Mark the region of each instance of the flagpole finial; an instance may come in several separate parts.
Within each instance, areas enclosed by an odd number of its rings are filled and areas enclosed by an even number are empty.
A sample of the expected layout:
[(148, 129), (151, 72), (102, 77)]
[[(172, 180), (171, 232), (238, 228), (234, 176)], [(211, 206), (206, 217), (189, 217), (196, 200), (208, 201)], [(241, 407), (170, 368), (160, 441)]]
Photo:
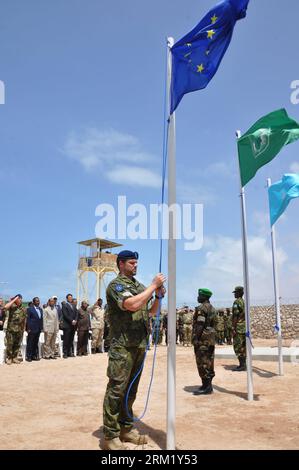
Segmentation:
[(241, 131), (240, 130), (236, 130), (235, 134), (238, 140), (241, 136)]
[(174, 38), (172, 37), (167, 37), (167, 46), (170, 48), (172, 48), (174, 44)]

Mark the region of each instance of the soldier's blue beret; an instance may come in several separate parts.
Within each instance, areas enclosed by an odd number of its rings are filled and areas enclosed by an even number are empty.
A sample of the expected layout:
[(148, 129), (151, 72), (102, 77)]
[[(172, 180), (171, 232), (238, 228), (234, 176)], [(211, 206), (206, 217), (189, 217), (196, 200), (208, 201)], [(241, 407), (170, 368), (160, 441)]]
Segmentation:
[(118, 252), (117, 260), (125, 260), (134, 259), (138, 260), (139, 256), (137, 252), (133, 252), (129, 250), (124, 250), (119, 253)]

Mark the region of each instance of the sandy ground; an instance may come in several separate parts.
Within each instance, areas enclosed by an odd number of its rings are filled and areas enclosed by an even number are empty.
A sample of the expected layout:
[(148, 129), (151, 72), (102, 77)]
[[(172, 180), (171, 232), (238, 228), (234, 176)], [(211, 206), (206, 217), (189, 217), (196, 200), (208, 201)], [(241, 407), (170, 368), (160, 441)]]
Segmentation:
[[(210, 449), (299, 449), (299, 364), (285, 364), (285, 377), (277, 377), (277, 364), (270, 362), (254, 362), (254, 401), (249, 403), (246, 399), (246, 374), (231, 371), (235, 361), (216, 360), (216, 377), (214, 381), (215, 394), (198, 398), (192, 394), (199, 384), (192, 348), (177, 347), (177, 412), (176, 429), (177, 449), (201, 450)], [(91, 449), (98, 450), (103, 440), (102, 429), (102, 403), (106, 385), (107, 354), (98, 354), (93, 356), (26, 363), (20, 365), (0, 366), (0, 449)], [(148, 412), (138, 427), (150, 437), (147, 450), (166, 449), (166, 378), (167, 350), (165, 346), (159, 346), (158, 351), (155, 377)], [(153, 352), (150, 351), (141, 382), (134, 413), (142, 412), (148, 385)]]

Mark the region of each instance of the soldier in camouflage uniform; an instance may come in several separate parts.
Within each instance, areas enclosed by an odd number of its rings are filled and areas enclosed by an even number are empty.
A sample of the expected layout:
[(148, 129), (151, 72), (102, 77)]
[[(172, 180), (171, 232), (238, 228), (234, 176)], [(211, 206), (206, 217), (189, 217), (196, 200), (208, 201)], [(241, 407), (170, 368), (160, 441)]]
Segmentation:
[[(157, 343), (158, 345), (162, 344), (163, 334), (163, 319), (161, 314), (160, 313), (159, 320), (158, 322), (157, 319), (156, 315), (152, 316), (151, 320), (152, 336), (152, 344), (156, 344)], [(158, 340), (157, 338), (158, 335)]]
[(184, 314), (182, 310), (179, 310), (178, 313), (178, 330), (179, 344), (184, 344), (184, 327), (183, 316)]
[(216, 326), (217, 338), (218, 341), (217, 341), (219, 345), (223, 345), (224, 343), (224, 311), (223, 309), (219, 309), (218, 312), (217, 322)]
[[(105, 442), (104, 446), (106, 450), (119, 450), (126, 449), (122, 442), (130, 442), (138, 445), (147, 443), (147, 437), (140, 435), (137, 429), (133, 429), (133, 414), (132, 407), (135, 400), (141, 373), (137, 375), (142, 368), (146, 348), (148, 343), (149, 323), (149, 317), (157, 312), (159, 304), (159, 298), (163, 297), (165, 292), (163, 285), (166, 279), (163, 274), (156, 275), (151, 285), (147, 288), (136, 280), (135, 276), (137, 268), (138, 253), (125, 250), (119, 253), (117, 260), (119, 275), (108, 285), (106, 293), (110, 330), (110, 347), (108, 355), (109, 359), (107, 374), (109, 379), (104, 400), (103, 411), (103, 418)], [(151, 301), (155, 292), (155, 300)]]
[(188, 306), (184, 308), (183, 321), (183, 338), (184, 338), (183, 342), (183, 346), (191, 346), (192, 338), (192, 330), (193, 318), (193, 314), (191, 310), (190, 311)]
[(229, 346), (230, 345), (232, 344), (232, 319), (231, 315), (230, 310), (229, 308), (226, 308), (226, 313), (224, 317), (225, 328), (224, 332), (225, 338), (225, 340)]
[(214, 366), (215, 338), (215, 325), (216, 311), (211, 304), (209, 300), (213, 293), (208, 289), (198, 289), (198, 301), (200, 304), (195, 310), (193, 321), (192, 344), (193, 342), (197, 366), (199, 375), (202, 380), (202, 385), (199, 390), (193, 393), (195, 395), (204, 395), (213, 393), (212, 380), (215, 375)]
[(239, 360), (239, 366), (233, 370), (240, 371), (246, 371), (246, 331), (245, 310), (245, 306), (243, 298), (244, 292), (244, 288), (238, 285), (233, 292), (235, 296), (235, 300), (233, 304), (232, 311), (232, 325), (233, 345), (235, 353)]
[(18, 358), (18, 355), (20, 348), (25, 328), (27, 312), (26, 314), (26, 308), (22, 306), (22, 297), (20, 294), (15, 297), (9, 302), (4, 307), (8, 315), (6, 333), (5, 339), (6, 347), (6, 363), (9, 364), (15, 363), (18, 364), (21, 362)]

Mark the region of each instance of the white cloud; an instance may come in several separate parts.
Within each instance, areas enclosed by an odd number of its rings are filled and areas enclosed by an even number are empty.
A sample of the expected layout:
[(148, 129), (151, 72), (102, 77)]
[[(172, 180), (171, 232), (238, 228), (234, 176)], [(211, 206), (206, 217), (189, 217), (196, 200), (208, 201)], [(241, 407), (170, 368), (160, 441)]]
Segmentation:
[(203, 175), (207, 177), (216, 176), (222, 177), (225, 178), (235, 178), (237, 174), (235, 168), (232, 168), (232, 165), (221, 161), (222, 162), (216, 162), (206, 167), (207, 168), (203, 171)]
[(290, 171), (293, 173), (299, 173), (299, 162), (293, 162), (290, 167)]
[(157, 162), (156, 157), (144, 151), (140, 143), (137, 138), (129, 134), (119, 132), (113, 129), (105, 130), (101, 130), (94, 128), (89, 128), (81, 135), (74, 132), (70, 133), (63, 148), (63, 152), (67, 157), (80, 163), (87, 172), (99, 170), (112, 182), (126, 184), (132, 186), (143, 186), (155, 188), (161, 185), (159, 175), (145, 166), (152, 165)]
[[(196, 293), (199, 286), (210, 288), (214, 293), (214, 301), (225, 301), (233, 298), (232, 291), (234, 286), (243, 284), (242, 253), (242, 247), (241, 240), (220, 236), (214, 239), (209, 238), (207, 244), (204, 244), (205, 254), (203, 264), (192, 272), (188, 271), (188, 278), (185, 282), (185, 275), (178, 284), (178, 302), (184, 302), (188, 299), (194, 302), (196, 297)], [(256, 236), (257, 237), (249, 237), (248, 242), (249, 267), (250, 275), (250, 296), (253, 301), (263, 299), (266, 301), (273, 298), (272, 267), (272, 259), (270, 246), (267, 243), (265, 238)], [(278, 264), (281, 269), (287, 259), (287, 255), (282, 249), (277, 250)]]
[(198, 204), (213, 204), (217, 200), (217, 196), (214, 190), (200, 183), (196, 185), (189, 183), (184, 183), (179, 181), (177, 185), (177, 193), (178, 201), (183, 203)]
[(119, 165), (114, 168), (108, 171), (107, 174), (108, 179), (113, 182), (116, 183), (126, 184), (132, 186), (138, 186), (156, 188), (161, 188), (161, 177), (150, 169), (140, 167), (130, 166), (131, 167)]

